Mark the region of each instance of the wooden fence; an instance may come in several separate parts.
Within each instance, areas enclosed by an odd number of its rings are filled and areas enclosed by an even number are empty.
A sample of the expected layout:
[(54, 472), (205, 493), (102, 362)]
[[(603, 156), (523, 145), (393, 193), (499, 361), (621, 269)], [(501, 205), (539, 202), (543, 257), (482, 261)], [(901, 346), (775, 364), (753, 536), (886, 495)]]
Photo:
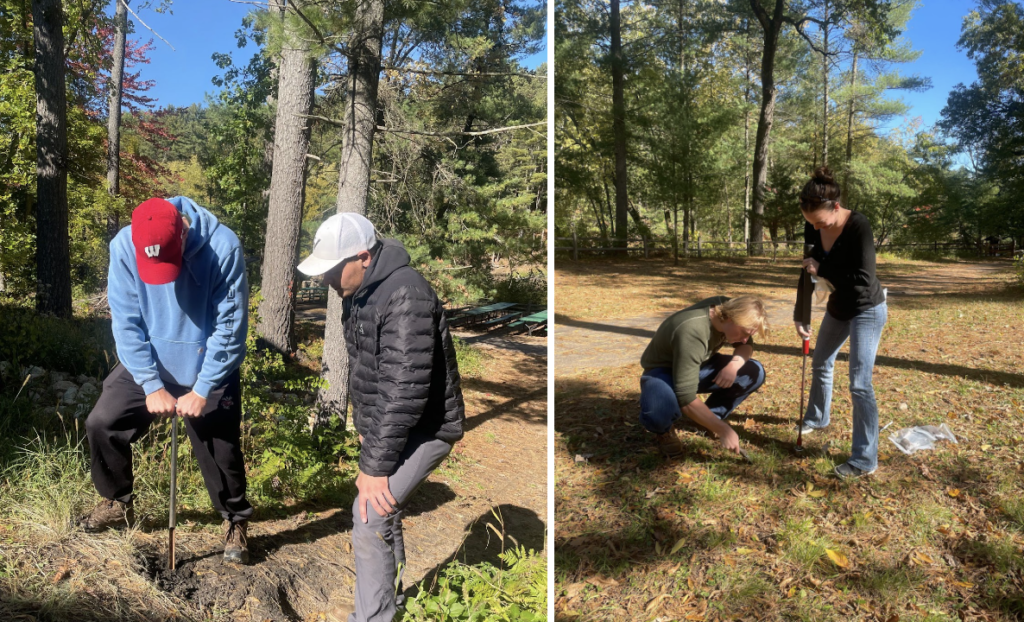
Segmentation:
[[(626, 241), (626, 247), (614, 246), (619, 240), (599, 237), (579, 237), (575, 234), (571, 237), (555, 237), (554, 251), (571, 253), (573, 259), (578, 260), (580, 254), (605, 254), (626, 253), (646, 257), (667, 253), (671, 255), (674, 249), (670, 238), (629, 237)], [(761, 255), (782, 256), (803, 255), (803, 240), (792, 241), (736, 242), (704, 240), (699, 235), (696, 240), (679, 240), (678, 245), (679, 257), (696, 257), (747, 256), (760, 247)], [(908, 250), (913, 251), (927, 251), (944, 254), (967, 254), (971, 255), (1013, 257), (1016, 251), (1013, 241), (1005, 244), (992, 244), (984, 243), (971, 247), (957, 242), (938, 243), (884, 244), (875, 248), (879, 252)]]

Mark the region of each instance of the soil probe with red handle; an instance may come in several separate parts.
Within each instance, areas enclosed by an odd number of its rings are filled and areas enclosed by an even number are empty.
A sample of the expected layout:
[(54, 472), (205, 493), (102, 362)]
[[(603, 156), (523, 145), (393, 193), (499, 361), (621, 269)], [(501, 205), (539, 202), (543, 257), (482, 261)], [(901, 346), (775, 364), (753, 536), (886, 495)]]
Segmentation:
[[(811, 319), (812, 298), (814, 291), (814, 285), (806, 268), (801, 267), (801, 280), (798, 292), (797, 309), (800, 323), (810, 331)], [(804, 403), (806, 368), (806, 361), (809, 350), (809, 336), (803, 339), (803, 354), (800, 402), (800, 412), (797, 443), (794, 449), (797, 453), (803, 453), (802, 432), (804, 421)], [(803, 255), (805, 259), (811, 257), (814, 245), (805, 243)]]
[(177, 459), (177, 423), (176, 412), (171, 416), (171, 433), (172, 443), (171, 466), (171, 481), (169, 519), (169, 570), (175, 570), (175, 543), (176, 509)]
[(806, 361), (809, 350), (810, 338), (803, 338), (803, 357), (801, 383), (800, 410), (800, 421), (798, 431), (798, 437), (795, 451), (799, 453), (803, 452), (802, 439), (802, 431), (804, 419), (804, 401), (805, 389), (806, 367)]

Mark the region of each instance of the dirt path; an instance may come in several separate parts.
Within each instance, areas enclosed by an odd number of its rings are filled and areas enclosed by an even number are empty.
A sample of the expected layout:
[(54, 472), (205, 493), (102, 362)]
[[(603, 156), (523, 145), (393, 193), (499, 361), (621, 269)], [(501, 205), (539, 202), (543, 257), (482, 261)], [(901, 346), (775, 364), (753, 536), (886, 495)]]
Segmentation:
[[(637, 362), (658, 326), (672, 312), (620, 319), (582, 321), (556, 314), (555, 338), (556, 376), (572, 375), (588, 369), (623, 366)], [(905, 274), (887, 275), (881, 284), (888, 289), (889, 301), (897, 305), (905, 299), (917, 299), (967, 288), (980, 290), (1004, 280), (1000, 277), (1007, 269), (1004, 263), (958, 262), (947, 264), (931, 264), (925, 269)], [(773, 327), (786, 329), (791, 325), (794, 291), (780, 291), (779, 295), (762, 297), (769, 312), (769, 321)], [(825, 302), (814, 302), (813, 315), (820, 318), (825, 311)]]
[[(465, 379), (463, 384), (467, 407), (466, 435), (447, 462), (427, 480), (408, 508), (404, 524), (408, 564), (405, 576), (406, 593), (454, 557), (472, 564), (484, 560), (497, 564), (502, 542), (487, 526), (489, 522), (528, 548), (544, 549), (546, 522), (546, 358), (510, 349), (489, 347), (482, 377)], [(148, 573), (160, 588), (179, 598), (192, 615), (211, 615), (219, 619), (291, 621), (318, 620), (332, 595), (350, 596), (354, 582), (354, 561), (350, 543), (351, 514), (348, 507), (298, 513), (288, 519), (254, 522), (249, 532), (253, 564), (238, 569), (221, 564), (219, 538), (210, 533), (178, 530), (178, 572), (164, 572), (164, 560), (154, 554), (142, 560)], [(165, 533), (142, 534), (144, 550), (165, 551)], [(500, 522), (492, 513), (492, 507), (501, 517)]]

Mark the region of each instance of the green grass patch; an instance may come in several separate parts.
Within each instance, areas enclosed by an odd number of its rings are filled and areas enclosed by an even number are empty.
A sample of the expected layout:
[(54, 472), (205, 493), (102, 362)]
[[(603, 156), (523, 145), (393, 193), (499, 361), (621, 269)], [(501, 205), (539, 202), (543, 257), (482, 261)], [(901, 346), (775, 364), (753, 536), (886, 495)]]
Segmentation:
[(488, 355), (478, 348), (467, 343), (458, 337), (453, 336), (452, 339), (455, 346), (460, 375), (465, 378), (476, 378), (482, 376)]

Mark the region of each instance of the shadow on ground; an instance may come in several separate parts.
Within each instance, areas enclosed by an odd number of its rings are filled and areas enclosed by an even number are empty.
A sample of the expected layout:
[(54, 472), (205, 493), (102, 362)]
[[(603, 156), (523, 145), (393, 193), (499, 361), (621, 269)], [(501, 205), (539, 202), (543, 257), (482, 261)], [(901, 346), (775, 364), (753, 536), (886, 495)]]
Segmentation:
[[(424, 575), (422, 586), (428, 590), (432, 588), (440, 571), (447, 565), (456, 560), (469, 566), (485, 562), (500, 568), (503, 563), (498, 556), (505, 550), (516, 547), (517, 543), (528, 550), (543, 551), (545, 544), (545, 526), (539, 516), (530, 509), (508, 504), (503, 504), (494, 507), (467, 524), (464, 528), (465, 537), (459, 549)], [(411, 586), (406, 589), (407, 596), (412, 597), (419, 591), (419, 586)]]
[[(989, 507), (995, 516), (998, 496), (990, 473), (949, 450), (921, 456), (894, 457), (876, 477), (847, 483), (819, 475), (815, 463), (840, 464), (848, 455), (822, 443), (824, 434), (808, 439), (804, 456), (793, 454), (792, 419), (772, 413), (736, 413), (728, 419), (744, 443), (752, 446), (753, 465), (725, 453), (715, 440), (696, 433), (682, 433), (687, 453), (682, 461), (666, 461), (653, 448), (653, 436), (637, 425), (639, 392), (612, 389), (598, 381), (570, 378), (556, 381), (556, 432), (560, 440), (558, 477), (561, 484), (556, 490), (556, 597), (564, 594), (559, 610), (572, 611), (573, 596), (584, 590), (595, 599), (594, 585), (612, 619), (651, 620), (657, 589), (636, 595), (636, 588), (656, 582), (671, 592), (716, 596), (721, 619), (790, 619), (799, 601), (772, 598), (770, 604), (753, 598), (795, 572), (798, 587), (813, 595), (824, 578), (829, 578), (829, 589), (850, 592), (844, 600), (875, 599), (882, 604), (898, 599), (935, 572), (902, 557), (923, 549), (936, 556), (949, 581), (992, 579), (984, 590), (983, 609), (1015, 617), (1024, 613), (1024, 560), (1005, 539), (990, 538), (937, 540), (932, 549), (908, 544), (921, 524), (944, 511), (930, 505), (932, 496), (954, 486), (971, 491), (973, 502)], [(817, 546), (815, 538), (837, 538), (831, 546), (848, 547), (835, 533), (850, 533), (834, 523), (864, 514), (870, 501), (873, 513), (885, 506), (901, 508), (889, 528), (894, 536), (893, 546), (848, 545), (857, 559), (855, 572), (842, 573), (821, 556), (801, 571), (791, 521), (810, 512), (821, 516), (807, 528), (814, 537), (799, 546)], [(837, 604), (835, 619), (862, 619), (853, 605)], [(817, 501), (805, 495), (808, 480), (825, 493), (825, 505), (816, 511)], [(684, 619), (691, 611), (673, 610), (666, 599), (668, 618)], [(971, 528), (986, 530), (984, 517)], [(1004, 517), (1002, 529), (1016, 528)]]

